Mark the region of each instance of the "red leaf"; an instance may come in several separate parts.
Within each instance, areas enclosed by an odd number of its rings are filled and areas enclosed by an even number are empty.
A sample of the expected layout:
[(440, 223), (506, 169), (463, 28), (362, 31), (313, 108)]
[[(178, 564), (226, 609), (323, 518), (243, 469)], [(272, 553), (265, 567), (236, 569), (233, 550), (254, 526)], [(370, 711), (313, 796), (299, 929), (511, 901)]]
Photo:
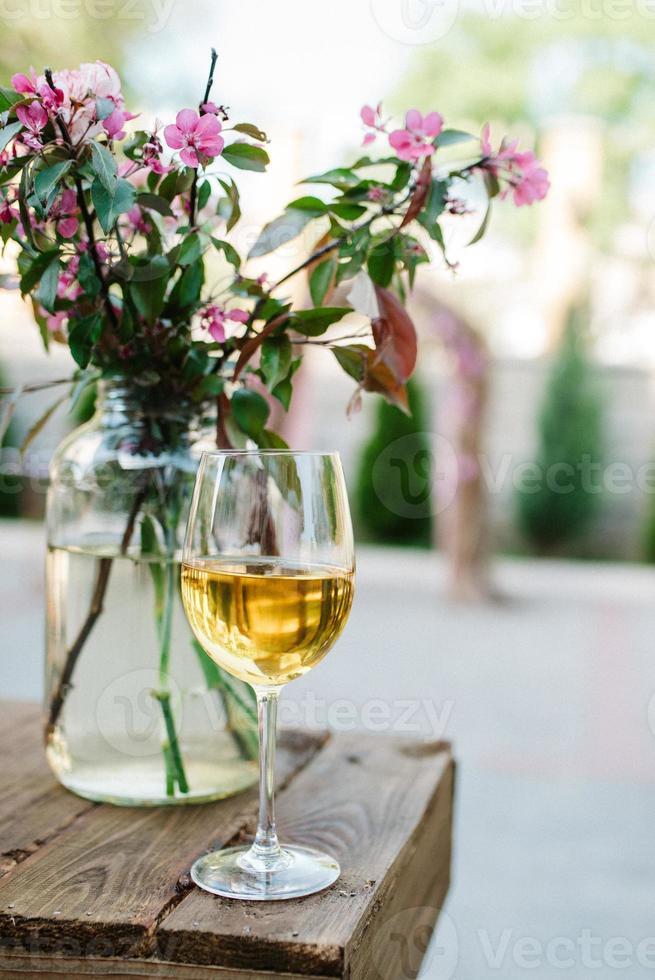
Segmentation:
[(389, 402), (409, 414), (408, 402), (406, 389), (380, 357), (378, 351), (361, 344), (333, 347), (333, 353), (343, 369), (357, 381), (360, 389), (380, 394)]
[(406, 226), (418, 216), (426, 202), (431, 185), (432, 175), (432, 165), (430, 157), (426, 157), (407, 211), (400, 226), (400, 230)]
[(376, 285), (375, 289), (380, 316), (371, 323), (378, 357), (391, 371), (399, 383), (404, 383), (413, 374), (417, 357), (417, 335), (412, 321), (399, 299), (390, 290)]

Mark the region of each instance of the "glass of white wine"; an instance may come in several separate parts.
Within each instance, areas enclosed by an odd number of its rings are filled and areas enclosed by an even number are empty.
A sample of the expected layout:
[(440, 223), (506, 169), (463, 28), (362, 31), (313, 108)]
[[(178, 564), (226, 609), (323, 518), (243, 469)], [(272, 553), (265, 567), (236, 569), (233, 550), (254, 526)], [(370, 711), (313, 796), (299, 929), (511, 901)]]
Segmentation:
[(339, 454), (262, 450), (210, 452), (203, 454), (196, 481), (183, 553), (182, 592), (185, 610), (195, 635), (209, 656), (226, 671), (254, 686), (258, 705), (260, 746), (260, 803), (258, 829), (253, 845), (228, 848), (200, 858), (192, 867), (192, 878), (200, 887), (221, 896), (250, 900), (274, 900), (305, 896), (329, 887), (341, 873), (335, 858), (310, 848), (279, 843), (276, 831), (274, 801), (275, 728), (279, 694), (284, 684), (306, 673), (324, 657), (343, 630), (352, 605), (354, 582), (354, 544), (347, 494)]

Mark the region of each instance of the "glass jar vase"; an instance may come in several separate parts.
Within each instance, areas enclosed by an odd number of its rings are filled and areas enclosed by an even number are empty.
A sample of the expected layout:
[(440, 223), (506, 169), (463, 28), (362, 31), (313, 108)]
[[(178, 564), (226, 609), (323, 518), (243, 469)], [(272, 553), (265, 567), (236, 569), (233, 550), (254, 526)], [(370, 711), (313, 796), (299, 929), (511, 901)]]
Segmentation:
[(180, 601), (180, 553), (199, 454), (210, 443), (199, 407), (123, 382), (101, 384), (94, 418), (64, 439), (51, 462), (47, 512), (48, 542), (47, 577), (46, 753), (52, 770), (64, 786), (88, 799), (128, 805), (178, 804), (213, 800), (238, 792), (256, 781), (257, 735), (255, 706), (250, 688), (221, 671), (204, 653), (189, 629)]

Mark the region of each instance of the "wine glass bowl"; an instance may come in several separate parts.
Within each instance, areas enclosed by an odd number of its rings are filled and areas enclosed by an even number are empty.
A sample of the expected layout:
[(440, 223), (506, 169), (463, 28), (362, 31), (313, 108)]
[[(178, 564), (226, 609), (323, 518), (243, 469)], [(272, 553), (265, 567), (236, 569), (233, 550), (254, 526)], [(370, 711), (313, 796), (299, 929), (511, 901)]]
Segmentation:
[(305, 847), (279, 845), (275, 829), (273, 768), (277, 703), (281, 686), (304, 674), (322, 660), (342, 632), (352, 605), (354, 585), (354, 553), (352, 529), (345, 485), (338, 453), (298, 453), (282, 450), (234, 451), (204, 453), (196, 481), (183, 554), (182, 591), (184, 606), (194, 634), (209, 656), (229, 673), (251, 684), (257, 695), (260, 737), (260, 820), (253, 846), (227, 849), (201, 858), (191, 870), (197, 885), (222, 896), (264, 900), (283, 899), (309, 894), (331, 885), (340, 873), (335, 859)]

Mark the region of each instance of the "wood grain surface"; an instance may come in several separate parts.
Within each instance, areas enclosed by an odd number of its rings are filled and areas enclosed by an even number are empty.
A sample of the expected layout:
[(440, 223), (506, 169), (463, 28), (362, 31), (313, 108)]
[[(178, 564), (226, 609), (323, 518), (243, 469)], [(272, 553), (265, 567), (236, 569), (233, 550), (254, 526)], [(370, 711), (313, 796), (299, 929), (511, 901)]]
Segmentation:
[(0, 978), (60, 977), (175, 978), (182, 980), (257, 980), (306, 977), (357, 980), (408, 980), (416, 974), (449, 885), (454, 764), (447, 744), (358, 734), (334, 736), (285, 732), (278, 755), (278, 807), (281, 838), (326, 849), (339, 859), (343, 874), (335, 886), (318, 895), (288, 902), (256, 903), (227, 901), (198, 890), (187, 875), (192, 862), (204, 852), (250, 836), (254, 831), (257, 806), (255, 789), (216, 804), (149, 809), (119, 808), (82, 801), (56, 784), (42, 757), (39, 714), (34, 708), (0, 705), (0, 736), (5, 747), (6, 764), (0, 771), (0, 930)]

